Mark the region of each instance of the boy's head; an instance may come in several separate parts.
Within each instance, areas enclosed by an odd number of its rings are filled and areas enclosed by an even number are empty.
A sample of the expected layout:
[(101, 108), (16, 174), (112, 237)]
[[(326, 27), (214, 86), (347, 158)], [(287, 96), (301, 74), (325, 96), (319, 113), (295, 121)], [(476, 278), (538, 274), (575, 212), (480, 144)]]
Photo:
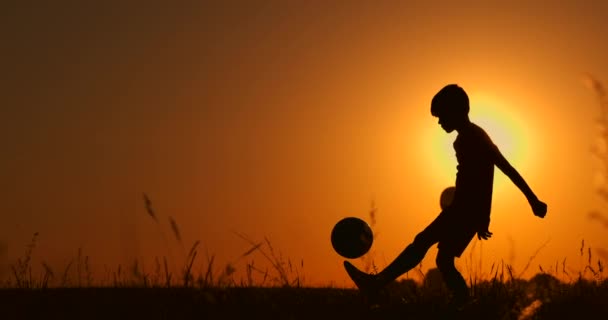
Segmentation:
[(468, 94), (462, 88), (455, 84), (450, 84), (441, 89), (433, 98), (431, 104), (431, 114), (434, 116), (439, 118), (439, 123), (446, 132), (450, 132), (458, 128), (460, 125), (468, 120), (469, 104)]

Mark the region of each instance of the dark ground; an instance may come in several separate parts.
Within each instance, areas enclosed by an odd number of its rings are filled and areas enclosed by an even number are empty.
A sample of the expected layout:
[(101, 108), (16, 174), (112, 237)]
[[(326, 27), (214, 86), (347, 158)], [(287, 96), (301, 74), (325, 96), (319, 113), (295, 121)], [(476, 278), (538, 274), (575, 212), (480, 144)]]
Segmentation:
[[(371, 305), (354, 290), (323, 288), (235, 288), (221, 289), (159, 288), (61, 288), (57, 289), (0, 289), (0, 319), (211, 319), (405, 319), (518, 319), (523, 309), (514, 297), (503, 295), (482, 294), (471, 304), (461, 310), (451, 308), (444, 295), (439, 296), (419, 295), (412, 299), (410, 295), (398, 293), (386, 296), (382, 305)], [(553, 300), (547, 299), (531, 319), (574, 319), (582, 317), (592, 319), (608, 319), (608, 293), (604, 290), (585, 294), (564, 294)]]

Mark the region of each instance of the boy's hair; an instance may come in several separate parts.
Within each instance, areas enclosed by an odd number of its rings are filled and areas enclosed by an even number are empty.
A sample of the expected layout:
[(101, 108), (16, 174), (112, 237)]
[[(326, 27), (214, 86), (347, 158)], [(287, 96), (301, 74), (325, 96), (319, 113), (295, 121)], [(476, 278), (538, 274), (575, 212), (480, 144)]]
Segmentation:
[(433, 98), (431, 104), (431, 114), (437, 117), (441, 114), (445, 114), (447, 112), (457, 115), (468, 115), (469, 109), (469, 99), (464, 89), (455, 84), (449, 84), (441, 89)]

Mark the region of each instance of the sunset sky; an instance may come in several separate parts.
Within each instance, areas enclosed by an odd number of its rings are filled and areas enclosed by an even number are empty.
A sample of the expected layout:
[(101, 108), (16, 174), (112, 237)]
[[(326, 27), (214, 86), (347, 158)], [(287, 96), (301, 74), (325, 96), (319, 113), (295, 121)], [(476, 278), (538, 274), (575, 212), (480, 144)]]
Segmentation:
[[(241, 273), (248, 261), (263, 266), (266, 260), (258, 253), (236, 260), (252, 246), (235, 234), (245, 234), (255, 242), (268, 239), (276, 252), (300, 265), (307, 285), (352, 286), (328, 240), (333, 225), (344, 216), (358, 216), (368, 221), (372, 201), (377, 209), (373, 250), (378, 267), (386, 266), (439, 212), (439, 194), (455, 182), (456, 162), (452, 146), (456, 133), (446, 134), (430, 114), (430, 100), (445, 84), (458, 83), (470, 94), (472, 121), (482, 126), (549, 209), (546, 219), (535, 218), (523, 194), (496, 169), (490, 240), (475, 244), (475, 255), (487, 272), (493, 263), (511, 263), (518, 273), (541, 246), (526, 276), (565, 260), (571, 271), (581, 271), (580, 241), (593, 248), (594, 260), (603, 255), (608, 262), (608, 229), (588, 215), (593, 211), (608, 212), (608, 208), (596, 194), (599, 166), (590, 150), (597, 141), (598, 96), (584, 82), (586, 72), (608, 83), (608, 1), (515, 2), (459, 1), (363, 1), (205, 1), (187, 4), (146, 2), (145, 6), (116, 1), (62, 5), (52, 0), (35, 5), (4, 4), (0, 14), (2, 100), (0, 135), (0, 273), (8, 277), (7, 265), (22, 256), (34, 232), (40, 232), (34, 258), (62, 270), (80, 249), (90, 257), (96, 276), (138, 257), (151, 269), (154, 256), (170, 255), (177, 266), (193, 242), (200, 239), (199, 263), (214, 255), (218, 269), (230, 263)], [(167, 219), (172, 216), (179, 226), (185, 249), (174, 239)], [(147, 214), (142, 193), (151, 198), (160, 226)], [(423, 270), (434, 266), (436, 248), (431, 249), (423, 262)], [(473, 243), (456, 264), (464, 272)]]

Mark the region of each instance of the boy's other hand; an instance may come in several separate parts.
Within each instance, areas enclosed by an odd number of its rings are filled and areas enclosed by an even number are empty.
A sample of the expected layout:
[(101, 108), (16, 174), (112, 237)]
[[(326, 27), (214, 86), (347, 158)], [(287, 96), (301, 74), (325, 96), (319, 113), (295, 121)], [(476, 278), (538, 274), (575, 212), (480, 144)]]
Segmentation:
[(492, 234), (493, 233), (486, 229), (483, 231), (478, 231), (477, 234), (479, 240), (483, 239), (486, 240), (490, 238), (491, 238)]
[(547, 204), (539, 200), (534, 200), (536, 201), (531, 202), (531, 205), (534, 215), (540, 217), (540, 218), (544, 218), (547, 212)]

